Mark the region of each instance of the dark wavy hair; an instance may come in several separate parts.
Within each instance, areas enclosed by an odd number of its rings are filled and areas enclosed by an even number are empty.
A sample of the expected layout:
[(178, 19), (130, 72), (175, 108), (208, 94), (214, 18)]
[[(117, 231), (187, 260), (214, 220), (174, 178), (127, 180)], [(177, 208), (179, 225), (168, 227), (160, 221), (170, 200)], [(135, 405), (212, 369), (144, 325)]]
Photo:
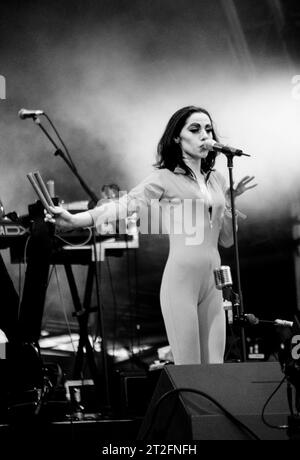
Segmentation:
[[(212, 136), (215, 141), (219, 141), (214, 128), (212, 119), (209, 113), (204, 108), (193, 106), (187, 106), (178, 110), (172, 115), (158, 144), (157, 149), (157, 160), (154, 166), (158, 169), (168, 169), (173, 172), (178, 165), (180, 167), (185, 171), (187, 175), (194, 177), (194, 174), (190, 168), (184, 162), (182, 154), (182, 150), (179, 144), (174, 141), (179, 135), (185, 124), (187, 119), (194, 113), (205, 113), (209, 118), (212, 125)], [(201, 161), (201, 169), (204, 174), (209, 173), (214, 167), (216, 156), (216, 152), (209, 152), (207, 157)]]

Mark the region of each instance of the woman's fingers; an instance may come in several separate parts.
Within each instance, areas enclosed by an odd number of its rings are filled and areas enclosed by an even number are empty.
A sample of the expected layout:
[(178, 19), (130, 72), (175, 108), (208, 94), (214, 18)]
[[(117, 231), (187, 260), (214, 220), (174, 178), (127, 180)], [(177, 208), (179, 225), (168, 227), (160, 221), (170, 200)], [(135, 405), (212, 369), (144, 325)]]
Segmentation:
[[(44, 212), (45, 216), (44, 220), (49, 222), (53, 223), (57, 222), (55, 220), (56, 215), (58, 217), (59, 214), (61, 213), (60, 208), (56, 208), (56, 207), (49, 206), (48, 210), (45, 209)], [(49, 212), (50, 210), (51, 212), (51, 213)]]
[(44, 210), (45, 216), (44, 220), (53, 224), (55, 224), (57, 228), (59, 228), (66, 229), (73, 228), (72, 219), (72, 215), (68, 211), (61, 207), (57, 206), (53, 207), (54, 206), (49, 206), (49, 210)]
[(255, 183), (257, 184), (254, 184), (246, 188), (246, 190), (249, 190), (257, 186), (259, 184)]
[(255, 188), (258, 184), (252, 184), (248, 186), (245, 185), (250, 184), (250, 182), (252, 182), (255, 177), (256, 176), (246, 176), (242, 178), (234, 189), (235, 195), (236, 196), (238, 196), (251, 189)]
[(52, 207), (54, 206), (49, 206), (49, 208), (52, 213), (57, 215), (58, 213), (58, 215), (63, 213), (64, 211), (64, 209), (62, 207), (58, 206)]
[(246, 188), (245, 186), (251, 182), (252, 182), (255, 177), (256, 176), (245, 176), (238, 184), (236, 188), (245, 188), (243, 189), (247, 190), (254, 187), (258, 185), (259, 184), (253, 184), (249, 187)]
[(245, 185), (252, 181), (255, 177), (256, 176), (246, 176), (242, 178), (238, 185)]
[(45, 216), (44, 220), (47, 222), (54, 223), (56, 222), (52, 215), (49, 214), (45, 214)]

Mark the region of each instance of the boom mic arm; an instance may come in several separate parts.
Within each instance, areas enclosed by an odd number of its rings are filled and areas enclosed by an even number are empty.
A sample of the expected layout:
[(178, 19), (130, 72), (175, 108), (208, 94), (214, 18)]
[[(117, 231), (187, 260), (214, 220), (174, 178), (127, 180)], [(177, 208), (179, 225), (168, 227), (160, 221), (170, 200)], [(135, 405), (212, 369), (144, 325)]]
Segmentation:
[(294, 323), (290, 321), (279, 319), (272, 320), (268, 320), (260, 319), (253, 314), (249, 313), (251, 314), (245, 314), (237, 320), (242, 324), (240, 325), (254, 325), (263, 324), (278, 327), (287, 327), (292, 328)]

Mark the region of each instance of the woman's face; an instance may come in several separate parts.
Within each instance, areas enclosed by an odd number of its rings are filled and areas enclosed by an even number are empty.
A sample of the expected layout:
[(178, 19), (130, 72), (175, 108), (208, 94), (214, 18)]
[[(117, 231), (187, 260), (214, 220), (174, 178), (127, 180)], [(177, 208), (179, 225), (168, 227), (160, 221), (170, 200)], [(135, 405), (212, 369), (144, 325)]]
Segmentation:
[(212, 126), (210, 118), (204, 113), (200, 112), (197, 112), (190, 115), (176, 140), (182, 148), (183, 153), (190, 157), (194, 159), (199, 159), (206, 158), (209, 152), (204, 146), (204, 142), (209, 139), (212, 139), (213, 136), (212, 131)]

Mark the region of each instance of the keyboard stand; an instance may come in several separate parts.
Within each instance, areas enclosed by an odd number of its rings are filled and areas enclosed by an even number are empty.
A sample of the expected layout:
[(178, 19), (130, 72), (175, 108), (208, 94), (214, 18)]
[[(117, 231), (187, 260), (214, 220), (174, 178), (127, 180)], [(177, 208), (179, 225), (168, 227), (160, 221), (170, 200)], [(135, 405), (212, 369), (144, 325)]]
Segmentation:
[(101, 382), (100, 375), (96, 364), (94, 352), (88, 333), (88, 326), (89, 314), (93, 312), (98, 312), (96, 307), (91, 308), (90, 306), (93, 283), (93, 279), (95, 275), (94, 268), (92, 263), (89, 264), (84, 296), (84, 301), (82, 306), (79, 296), (71, 264), (65, 263), (64, 266), (75, 310), (73, 314), (77, 318), (79, 325), (79, 342), (74, 367), (73, 374), (75, 379), (83, 378), (82, 372), (83, 370), (84, 352), (85, 352), (90, 372), (96, 388), (100, 393)]

